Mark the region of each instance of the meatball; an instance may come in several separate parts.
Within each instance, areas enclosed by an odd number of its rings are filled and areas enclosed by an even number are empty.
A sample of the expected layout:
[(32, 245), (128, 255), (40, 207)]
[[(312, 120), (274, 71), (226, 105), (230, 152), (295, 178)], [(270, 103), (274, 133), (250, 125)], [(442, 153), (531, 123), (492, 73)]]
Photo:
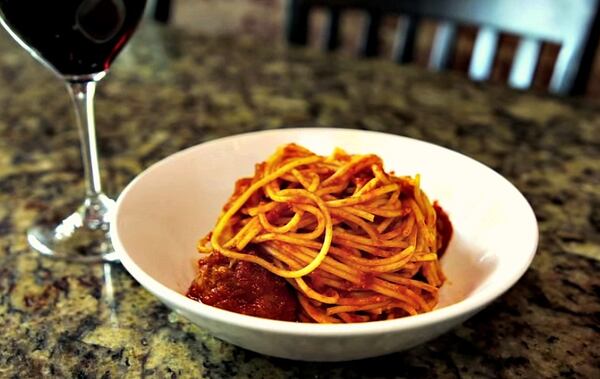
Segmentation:
[(298, 312), (298, 302), (290, 285), (283, 279), (273, 274), (267, 270), (251, 262), (231, 260), (216, 251), (208, 256), (199, 260), (198, 265), (199, 271), (188, 291), (187, 296), (202, 303), (242, 314), (285, 321), (296, 321)]

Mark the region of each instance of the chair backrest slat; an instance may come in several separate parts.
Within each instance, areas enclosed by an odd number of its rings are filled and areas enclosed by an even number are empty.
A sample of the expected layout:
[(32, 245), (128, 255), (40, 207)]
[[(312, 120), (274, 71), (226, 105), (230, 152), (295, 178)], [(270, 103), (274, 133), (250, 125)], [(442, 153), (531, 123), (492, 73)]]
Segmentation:
[(470, 78), (477, 81), (482, 80), (486, 80), (490, 77), (492, 70), (498, 44), (499, 34), (496, 29), (489, 27), (483, 27), (478, 32), (473, 49), (469, 69), (469, 74)]
[(398, 63), (407, 63), (413, 61), (415, 46), (417, 32), (419, 23), (419, 19), (417, 17), (405, 16), (400, 16), (398, 21), (395, 35), (393, 51), (392, 53), (394, 61)]
[(451, 63), (451, 57), (454, 51), (456, 40), (457, 28), (454, 22), (444, 21), (438, 25), (433, 42), (428, 65), (431, 70), (440, 71), (448, 68)]
[(377, 10), (369, 10), (365, 15), (365, 21), (362, 34), (360, 47), (359, 51), (362, 56), (369, 57), (375, 56), (378, 54), (379, 46), (379, 31), (381, 24), (382, 13)]
[(333, 51), (338, 47), (340, 42), (339, 37), (340, 9), (336, 8), (330, 8), (328, 13), (325, 27), (324, 42), (324, 46), (327, 51)]
[(531, 38), (525, 38), (520, 40), (514, 56), (508, 80), (510, 86), (520, 89), (527, 89), (532, 85), (542, 45), (539, 40)]

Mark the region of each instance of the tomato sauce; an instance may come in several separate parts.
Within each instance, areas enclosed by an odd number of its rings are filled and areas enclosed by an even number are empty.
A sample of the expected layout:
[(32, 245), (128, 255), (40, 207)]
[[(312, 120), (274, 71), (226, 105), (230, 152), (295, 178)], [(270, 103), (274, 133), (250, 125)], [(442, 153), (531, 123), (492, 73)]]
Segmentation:
[(286, 321), (296, 321), (299, 307), (297, 299), (290, 285), (283, 279), (271, 273), (267, 270), (253, 263), (244, 261), (234, 261), (216, 252), (214, 252), (208, 256), (198, 261), (199, 272), (188, 291), (187, 296), (202, 303), (238, 313), (260, 317)]
[(448, 246), (452, 236), (453, 232), (453, 228), (449, 218), (447, 214), (436, 200), (433, 205), (437, 218), (436, 226), (438, 237), (441, 242), (437, 252), (438, 258), (442, 256), (445, 252)]

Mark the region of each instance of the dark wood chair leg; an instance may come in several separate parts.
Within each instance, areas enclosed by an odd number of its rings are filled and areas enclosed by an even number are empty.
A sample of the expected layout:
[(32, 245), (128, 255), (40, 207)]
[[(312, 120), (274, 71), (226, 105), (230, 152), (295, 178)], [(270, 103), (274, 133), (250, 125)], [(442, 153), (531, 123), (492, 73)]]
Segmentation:
[(394, 44), (393, 53), (393, 58), (396, 63), (408, 63), (413, 61), (414, 57), (415, 43), (419, 21), (418, 17), (412, 16), (401, 16), (398, 22)]
[(451, 22), (446, 21), (439, 23), (436, 31), (428, 63), (429, 68), (435, 71), (447, 70), (452, 64), (452, 58), (455, 50), (456, 42), (457, 28), (455, 24)]
[(308, 37), (309, 6), (304, 0), (287, 0), (286, 19), (286, 38), (289, 43), (299, 45), (306, 45)]
[(570, 95), (582, 95), (586, 92), (593, 66), (595, 57), (599, 47), (600, 37), (600, 5), (596, 8), (596, 12), (590, 32), (582, 53), (581, 59), (572, 87), (566, 92)]
[(154, 19), (159, 22), (166, 23), (170, 20), (171, 8), (171, 0), (156, 0), (155, 4), (154, 13)]
[(329, 11), (327, 22), (325, 29), (325, 44), (324, 46), (327, 51), (332, 51), (338, 48), (340, 43), (339, 36), (339, 30), (340, 10), (336, 8), (331, 8)]
[(367, 15), (366, 23), (362, 38), (362, 42), (360, 50), (361, 55), (368, 57), (378, 56), (379, 46), (379, 31), (381, 23), (381, 12), (374, 10), (370, 10)]

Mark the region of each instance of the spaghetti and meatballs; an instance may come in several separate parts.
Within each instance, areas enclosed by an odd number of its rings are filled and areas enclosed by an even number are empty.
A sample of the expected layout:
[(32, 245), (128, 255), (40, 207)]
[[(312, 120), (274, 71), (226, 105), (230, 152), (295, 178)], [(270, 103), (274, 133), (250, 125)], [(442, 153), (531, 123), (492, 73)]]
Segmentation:
[(197, 248), (203, 255), (198, 262), (198, 272), (187, 295), (206, 304), (244, 314), (287, 321), (327, 323), (363, 322), (398, 318), (431, 311), (437, 304), (439, 290), (445, 280), (439, 260), (452, 235), (452, 225), (439, 204), (432, 204), (420, 187), (420, 177), (399, 176), (385, 171), (382, 160), (376, 155), (351, 155), (338, 148), (329, 156), (320, 156), (296, 144), (289, 144), (281, 147), (265, 161), (256, 165), (254, 177), (239, 179), (213, 230), (199, 241)]

